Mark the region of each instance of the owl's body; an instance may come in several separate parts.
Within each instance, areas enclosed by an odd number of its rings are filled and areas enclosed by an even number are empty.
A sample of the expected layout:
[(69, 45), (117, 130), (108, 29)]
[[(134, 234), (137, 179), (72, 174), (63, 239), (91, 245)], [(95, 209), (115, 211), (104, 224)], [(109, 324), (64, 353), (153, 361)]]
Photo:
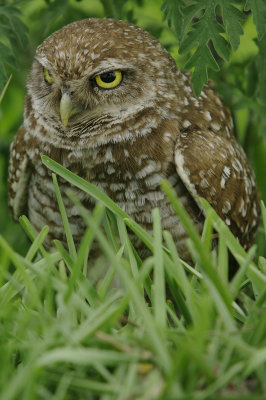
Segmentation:
[[(118, 205), (148, 230), (152, 230), (152, 209), (159, 206), (163, 227), (172, 233), (181, 255), (186, 258), (185, 231), (160, 187), (161, 180), (166, 178), (172, 183), (179, 197), (194, 221), (198, 231), (202, 231), (203, 217), (199, 197), (206, 198), (246, 248), (253, 243), (259, 219), (258, 195), (252, 171), (247, 163), (245, 155), (233, 136), (231, 116), (217, 96), (207, 85), (198, 100), (193, 94), (188, 75), (177, 68), (174, 61), (157, 40), (139, 28), (121, 21), (90, 19), (68, 25), (52, 35), (38, 48), (28, 84), (28, 92), (25, 104), (24, 123), (13, 142), (9, 172), (9, 200), (11, 211), (16, 219), (25, 212), (38, 231), (47, 223), (50, 228), (48, 242), (56, 238), (66, 241), (49, 171), (42, 164), (40, 155), (47, 155), (107, 193)], [(78, 243), (84, 231), (84, 223), (65, 193), (69, 185), (60, 179), (60, 185), (74, 238)], [(93, 200), (77, 189), (76, 194), (86, 207), (93, 208)]]

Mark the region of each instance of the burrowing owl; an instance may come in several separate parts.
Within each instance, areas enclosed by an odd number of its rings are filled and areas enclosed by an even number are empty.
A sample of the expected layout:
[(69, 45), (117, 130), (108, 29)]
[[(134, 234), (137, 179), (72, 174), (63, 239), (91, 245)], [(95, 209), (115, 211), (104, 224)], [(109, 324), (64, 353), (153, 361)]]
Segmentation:
[[(41, 155), (45, 154), (92, 183), (105, 192), (124, 210), (149, 231), (152, 227), (152, 209), (159, 206), (163, 229), (171, 231), (181, 255), (186, 258), (185, 241), (186, 237), (184, 229), (160, 187), (161, 179), (168, 179), (192, 218), (198, 230), (202, 231), (203, 217), (199, 197), (206, 198), (246, 248), (252, 244), (257, 227), (259, 210), (258, 196), (253, 173), (247, 162), (246, 156), (234, 137), (231, 116), (217, 95), (206, 84), (199, 98), (195, 97), (189, 81), (189, 74), (178, 69), (173, 59), (156, 39), (140, 28), (122, 21), (107, 19), (87, 19), (67, 25), (47, 38), (37, 49), (28, 83), (28, 92), (25, 103), (24, 122), (12, 143), (9, 170), (9, 206), (15, 219), (25, 212), (38, 232), (47, 223), (50, 228), (48, 242), (55, 238), (66, 241), (50, 175), (41, 163)], [(77, 242), (81, 239), (84, 229), (84, 223), (65, 194), (68, 184), (60, 181), (61, 188), (74, 238)], [(90, 209), (94, 203), (86, 194), (78, 192), (79, 200)]]

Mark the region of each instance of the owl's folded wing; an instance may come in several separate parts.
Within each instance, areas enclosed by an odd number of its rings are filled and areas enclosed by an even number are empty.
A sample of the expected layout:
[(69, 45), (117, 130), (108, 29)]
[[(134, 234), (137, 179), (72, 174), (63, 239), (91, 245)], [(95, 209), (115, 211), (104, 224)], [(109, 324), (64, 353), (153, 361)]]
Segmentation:
[(26, 152), (26, 147), (24, 141), (25, 127), (21, 126), (14, 139), (11, 145), (10, 150), (10, 156), (8, 176), (8, 188), (9, 208), (12, 216), (16, 221), (23, 214), (27, 214), (27, 205), (28, 185), (31, 173), (31, 168), (28, 156)]
[(210, 130), (200, 130), (195, 127), (179, 134), (177, 140), (175, 150), (175, 163), (177, 171), (184, 184), (200, 208), (202, 208), (199, 197), (205, 198), (225, 222), (244, 247), (247, 248), (254, 242), (256, 229), (259, 222), (259, 198), (253, 173), (249, 166), (245, 155), (242, 149), (232, 136), (218, 135)]

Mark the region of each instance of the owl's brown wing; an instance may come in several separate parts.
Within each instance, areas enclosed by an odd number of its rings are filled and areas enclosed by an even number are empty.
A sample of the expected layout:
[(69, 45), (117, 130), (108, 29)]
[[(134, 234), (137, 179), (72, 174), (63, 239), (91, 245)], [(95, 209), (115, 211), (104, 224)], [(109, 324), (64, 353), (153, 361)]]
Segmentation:
[(27, 205), (28, 185), (31, 173), (31, 168), (28, 156), (26, 152), (26, 148), (24, 140), (25, 130), (24, 126), (21, 126), (14, 139), (11, 145), (10, 150), (10, 157), (8, 175), (8, 194), (9, 208), (12, 216), (16, 221), (23, 214), (27, 214)]
[(178, 135), (175, 150), (175, 163), (177, 171), (184, 184), (200, 208), (202, 209), (199, 197), (205, 198), (225, 222), (244, 247), (247, 248), (251, 246), (255, 239), (255, 234), (259, 219), (260, 210), (259, 203), (259, 198), (253, 173), (248, 163), (245, 155), (242, 149), (233, 136), (222, 134), (220, 136), (208, 129), (199, 129), (195, 126), (191, 126), (188, 130), (182, 132)]

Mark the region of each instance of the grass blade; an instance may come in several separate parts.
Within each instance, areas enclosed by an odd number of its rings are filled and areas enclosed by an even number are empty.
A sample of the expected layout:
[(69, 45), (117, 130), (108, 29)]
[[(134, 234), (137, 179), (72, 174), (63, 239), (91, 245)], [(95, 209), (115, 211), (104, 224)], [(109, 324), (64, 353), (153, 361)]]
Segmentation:
[(153, 281), (154, 279), (153, 292), (153, 301), (154, 307), (155, 317), (156, 323), (164, 329), (166, 325), (166, 301), (165, 284), (164, 267), (163, 260), (162, 237), (161, 223), (160, 218), (159, 209), (155, 208), (153, 211), (153, 219), (154, 241), (154, 274)]
[(29, 261), (30, 261), (34, 258), (35, 254), (39, 251), (41, 246), (45, 239), (49, 231), (49, 227), (48, 226), (44, 226), (39, 234), (37, 235), (29, 249), (25, 258)]
[(123, 218), (128, 218), (128, 215), (117, 206), (116, 203), (111, 200), (106, 194), (84, 179), (76, 175), (65, 168), (58, 163), (46, 156), (42, 156), (42, 160), (44, 165), (55, 173), (60, 176), (73, 185), (77, 187), (90, 195), (95, 199), (102, 202), (107, 208), (111, 210), (114, 214)]
[(142, 296), (141, 295), (135, 282), (132, 280), (127, 271), (127, 265), (117, 262), (117, 258), (110, 245), (100, 230), (91, 217), (89, 217), (90, 221), (90, 225), (93, 229), (98, 239), (99, 243), (106, 255), (109, 259), (116, 267), (116, 269), (130, 296), (135, 306), (139, 313), (142, 318), (143, 325), (147, 331), (153, 351), (160, 359), (164, 370), (169, 370), (170, 366), (170, 357), (167, 349), (166, 344), (161, 336), (158, 332), (156, 326), (152, 317)]
[[(30, 240), (33, 242), (35, 241), (37, 237), (37, 233), (28, 219), (25, 215), (24, 215), (19, 218), (20, 225)], [(46, 257), (48, 253), (46, 251), (42, 245), (40, 245), (39, 248), (39, 250), (42, 256), (45, 257)]]
[(8, 87), (12, 78), (12, 74), (11, 74), (6, 83), (0, 94), (0, 105), (4, 97)]
[(61, 216), (68, 245), (70, 256), (72, 260), (76, 260), (77, 255), (75, 246), (68, 219), (66, 211), (61, 194), (56, 176), (53, 172), (52, 177), (56, 196)]
[(176, 195), (173, 189), (167, 181), (162, 181), (162, 187), (164, 191), (169, 199), (173, 207), (180, 219), (186, 230), (188, 235), (192, 241), (199, 256), (201, 261), (201, 267), (205, 274), (208, 276), (209, 280), (216, 289), (227, 307), (228, 311), (232, 312), (231, 299), (229, 295), (228, 290), (223, 284), (221, 279), (217, 279), (217, 272), (212, 264), (207, 249), (203, 246), (199, 235), (184, 208), (181, 204)]
[[(219, 234), (225, 238), (227, 247), (233, 255), (240, 265), (247, 258), (247, 254), (225, 223), (220, 219), (218, 215), (214, 211), (214, 228)], [(251, 262), (247, 270), (247, 275), (250, 279), (252, 283), (255, 290), (255, 294), (257, 295), (265, 289), (266, 281), (266, 276), (257, 268), (253, 262)], [(201, 203), (202, 203), (206, 211), (213, 210), (206, 200), (201, 199)]]

